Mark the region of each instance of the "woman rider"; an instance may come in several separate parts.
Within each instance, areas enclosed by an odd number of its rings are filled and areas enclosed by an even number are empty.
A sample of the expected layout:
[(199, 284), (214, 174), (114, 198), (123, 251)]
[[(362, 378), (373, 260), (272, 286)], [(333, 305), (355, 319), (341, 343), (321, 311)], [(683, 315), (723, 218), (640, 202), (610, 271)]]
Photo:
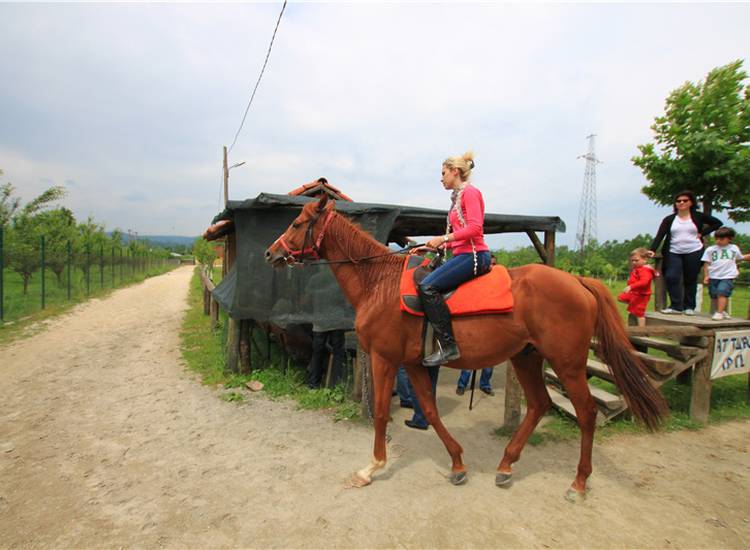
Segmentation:
[(432, 239), (417, 251), (449, 249), (453, 252), (453, 257), (424, 278), (418, 287), (425, 314), (433, 326), (439, 343), (438, 351), (423, 359), (423, 366), (430, 367), (442, 365), (461, 357), (453, 334), (450, 314), (441, 293), (448, 291), (473, 278), (486, 273), (491, 269), (491, 255), (483, 237), (484, 205), (482, 194), (478, 189), (469, 183), (471, 172), (475, 165), (472, 152), (468, 152), (461, 156), (450, 157), (443, 162), (441, 181), (445, 189), (452, 191), (451, 197), (452, 203), (448, 214), (446, 234)]

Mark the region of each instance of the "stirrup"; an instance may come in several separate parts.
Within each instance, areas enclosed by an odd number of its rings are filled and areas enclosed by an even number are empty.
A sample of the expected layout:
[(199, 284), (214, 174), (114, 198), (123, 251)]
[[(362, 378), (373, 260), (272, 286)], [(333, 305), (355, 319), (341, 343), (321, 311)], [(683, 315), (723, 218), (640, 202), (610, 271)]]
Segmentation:
[(458, 359), (461, 355), (457, 345), (454, 343), (447, 345), (445, 350), (439, 340), (437, 341), (439, 349), (429, 356), (424, 358), (421, 364), (426, 367), (432, 367), (444, 365)]

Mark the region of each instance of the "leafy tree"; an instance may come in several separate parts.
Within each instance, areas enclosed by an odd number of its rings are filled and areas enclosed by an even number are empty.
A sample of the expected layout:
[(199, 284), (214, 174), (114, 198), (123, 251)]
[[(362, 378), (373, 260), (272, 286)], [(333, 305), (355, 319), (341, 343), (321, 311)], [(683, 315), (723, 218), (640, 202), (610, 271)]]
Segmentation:
[(84, 271), (84, 276), (88, 275), (91, 265), (95, 260), (101, 249), (108, 241), (103, 225), (95, 222), (92, 216), (89, 216), (85, 222), (79, 223), (76, 229), (75, 250), (75, 262)]
[(213, 272), (213, 265), (217, 257), (214, 245), (207, 241), (201, 237), (199, 237), (194, 241), (193, 248), (193, 253), (198, 261), (205, 266), (207, 274), (210, 278)]
[(23, 281), (23, 294), (27, 296), (28, 286), (33, 274), (40, 268), (40, 241), (38, 227), (33, 217), (24, 216), (14, 221), (7, 233), (6, 240), (8, 251), (7, 265), (21, 276)]
[(58, 285), (63, 286), (63, 274), (68, 261), (68, 244), (74, 241), (76, 234), (76, 221), (72, 212), (68, 208), (61, 207), (56, 209), (43, 212), (35, 217), (39, 234), (45, 235), (45, 263), (55, 273)]
[(672, 92), (667, 99), (664, 115), (657, 117), (651, 128), (654, 133), (654, 142), (637, 146), (641, 154), (632, 158), (632, 162), (642, 170), (650, 184), (643, 187), (642, 192), (659, 204), (670, 205), (676, 193), (687, 188), (694, 191), (705, 213), (711, 214), (714, 209), (727, 210), (730, 218), (736, 221), (750, 221), (750, 86), (744, 85), (747, 75), (742, 69), (743, 60), (738, 60), (711, 70), (705, 80), (697, 83), (687, 82)]

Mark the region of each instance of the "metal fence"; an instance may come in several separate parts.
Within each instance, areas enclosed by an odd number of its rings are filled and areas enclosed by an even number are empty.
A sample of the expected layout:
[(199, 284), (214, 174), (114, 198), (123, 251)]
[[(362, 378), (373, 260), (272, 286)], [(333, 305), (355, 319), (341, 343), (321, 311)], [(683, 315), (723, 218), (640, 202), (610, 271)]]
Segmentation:
[[(3, 227), (0, 225), (0, 323), (17, 320), (50, 306), (81, 301), (92, 295), (168, 271), (180, 264), (180, 259), (165, 257), (163, 250), (155, 251), (142, 246), (136, 247), (111, 245), (83, 245), (76, 247), (68, 240), (64, 247), (57, 246), (52, 254), (44, 235), (31, 247), (26, 247), (23, 251), (15, 250), (5, 242)], [(17, 261), (22, 254), (24, 261)]]

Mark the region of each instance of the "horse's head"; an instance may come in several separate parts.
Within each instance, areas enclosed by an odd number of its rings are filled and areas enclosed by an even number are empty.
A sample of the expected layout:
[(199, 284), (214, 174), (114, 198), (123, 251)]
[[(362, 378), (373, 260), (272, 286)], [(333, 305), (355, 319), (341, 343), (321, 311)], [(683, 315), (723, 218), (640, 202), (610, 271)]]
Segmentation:
[(327, 228), (335, 213), (335, 201), (328, 201), (328, 195), (324, 195), (319, 201), (308, 203), (302, 210), (300, 214), (285, 231), (266, 251), (265, 256), (268, 263), (275, 267), (280, 267), (311, 259), (316, 260), (320, 258), (319, 251)]

